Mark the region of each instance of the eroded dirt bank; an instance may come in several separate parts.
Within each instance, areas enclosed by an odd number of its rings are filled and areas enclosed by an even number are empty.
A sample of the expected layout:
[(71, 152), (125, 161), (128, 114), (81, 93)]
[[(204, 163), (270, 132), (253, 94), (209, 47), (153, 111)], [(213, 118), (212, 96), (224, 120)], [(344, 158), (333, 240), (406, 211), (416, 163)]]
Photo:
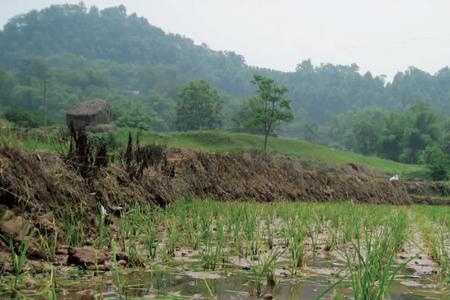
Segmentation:
[(44, 213), (67, 205), (82, 204), (86, 207), (98, 207), (99, 202), (108, 209), (115, 206), (133, 203), (154, 203), (163, 206), (189, 193), (199, 197), (209, 196), (221, 200), (251, 200), (264, 201), (287, 200), (322, 201), (337, 200), (352, 200), (357, 202), (374, 203), (408, 204), (412, 202), (407, 191), (401, 183), (393, 182), (372, 175), (374, 171), (353, 165), (349, 165), (334, 169), (308, 170), (297, 161), (281, 157), (269, 157), (256, 153), (245, 153), (241, 155), (227, 155), (175, 149), (166, 149), (149, 163), (141, 166), (141, 176), (132, 176), (126, 166), (120, 162), (104, 167), (100, 167), (87, 179), (81, 175), (76, 165), (67, 161), (56, 154), (31, 152), (6, 146), (0, 146), (0, 203), (2, 209), (19, 207), (34, 214)]

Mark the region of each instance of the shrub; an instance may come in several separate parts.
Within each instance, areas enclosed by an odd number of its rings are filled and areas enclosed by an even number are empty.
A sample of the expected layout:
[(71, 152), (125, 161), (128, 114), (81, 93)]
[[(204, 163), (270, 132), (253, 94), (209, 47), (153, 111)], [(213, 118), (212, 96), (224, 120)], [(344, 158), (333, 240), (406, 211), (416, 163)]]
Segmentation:
[(433, 146), (429, 146), (422, 152), (422, 160), (427, 166), (430, 176), (434, 180), (447, 180), (449, 176), (449, 168), (450, 164), (449, 160), (443, 151), (439, 147)]
[(7, 120), (11, 122), (20, 127), (35, 128), (43, 125), (43, 118), (40, 113), (34, 112), (28, 112), (16, 107), (7, 107), (2, 116)]

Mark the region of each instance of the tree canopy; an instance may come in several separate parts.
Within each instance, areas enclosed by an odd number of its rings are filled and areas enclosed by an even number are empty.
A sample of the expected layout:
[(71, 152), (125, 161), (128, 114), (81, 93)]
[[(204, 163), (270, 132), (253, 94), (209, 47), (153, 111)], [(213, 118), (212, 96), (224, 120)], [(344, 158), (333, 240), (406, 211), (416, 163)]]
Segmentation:
[(222, 101), (217, 91), (209, 86), (205, 81), (192, 81), (189, 85), (184, 88), (180, 95), (180, 99), (177, 103), (175, 122), (176, 128), (181, 131), (194, 130), (202, 130), (215, 129), (220, 127), (222, 123), (222, 117), (221, 113), (222, 107)]
[(284, 94), (288, 92), (287, 87), (278, 85), (273, 79), (258, 75), (254, 75), (252, 81), (252, 82), (257, 88), (256, 104), (254, 110), (247, 119), (247, 125), (253, 128), (261, 128), (262, 133), (265, 137), (264, 141), (263, 150), (265, 153), (267, 150), (267, 140), (269, 135), (273, 135), (276, 129), (280, 124), (282, 122), (288, 122), (292, 121), (293, 117), (292, 111), (290, 105), (290, 101), (283, 98)]

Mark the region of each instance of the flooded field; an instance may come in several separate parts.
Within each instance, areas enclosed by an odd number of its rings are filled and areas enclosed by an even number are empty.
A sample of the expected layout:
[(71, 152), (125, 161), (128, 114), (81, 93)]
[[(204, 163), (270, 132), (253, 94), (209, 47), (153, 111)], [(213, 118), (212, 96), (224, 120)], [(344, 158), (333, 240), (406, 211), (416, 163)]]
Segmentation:
[[(99, 212), (95, 238), (90, 237), (88, 224), (78, 212), (76, 218), (68, 216), (62, 233), (40, 234), (42, 244), (47, 244), (47, 261), (25, 261), (18, 273), (1, 277), (0, 298), (73, 299), (131, 298), (186, 299), (432, 299), (450, 299), (450, 291), (447, 287), (449, 276), (449, 209), (445, 207), (418, 206), (408, 207), (382, 206), (341, 203), (290, 203), (282, 202), (269, 204), (234, 202), (227, 203), (187, 198), (165, 209), (136, 207), (112, 217)], [(52, 246), (51, 240), (61, 240)]]

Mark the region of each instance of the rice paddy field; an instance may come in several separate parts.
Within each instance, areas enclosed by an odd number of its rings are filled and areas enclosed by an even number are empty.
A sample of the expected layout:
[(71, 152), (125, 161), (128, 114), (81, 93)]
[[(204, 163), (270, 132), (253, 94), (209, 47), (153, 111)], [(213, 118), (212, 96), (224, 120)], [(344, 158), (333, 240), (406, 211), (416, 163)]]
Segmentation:
[[(136, 206), (115, 216), (105, 215), (100, 206), (96, 224), (98, 233), (95, 239), (88, 238), (89, 225), (82, 211), (65, 210), (63, 231), (49, 234), (37, 233), (49, 259), (44, 273), (36, 274), (26, 261), (27, 240), (11, 258), (16, 272), (0, 279), (0, 298), (5, 299), (10, 297), (50, 299), (268, 299), (450, 299), (448, 284), (450, 279), (450, 208), (427, 206), (391, 206), (354, 204), (350, 202), (336, 203), (277, 202), (271, 203), (243, 202), (220, 202), (187, 197), (163, 209)], [(84, 269), (63, 266), (58, 257), (60, 250), (58, 244), (60, 238), (66, 245), (75, 247), (90, 246), (100, 253), (105, 253), (113, 259), (103, 265), (94, 263)]]

